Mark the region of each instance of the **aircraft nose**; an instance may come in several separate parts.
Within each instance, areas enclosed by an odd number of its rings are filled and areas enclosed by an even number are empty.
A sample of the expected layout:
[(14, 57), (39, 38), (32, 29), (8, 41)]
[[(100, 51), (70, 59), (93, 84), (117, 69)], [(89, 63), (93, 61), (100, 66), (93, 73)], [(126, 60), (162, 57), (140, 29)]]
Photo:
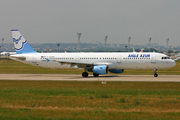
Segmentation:
[(173, 59), (171, 63), (171, 64), (173, 68), (176, 64), (176, 63)]

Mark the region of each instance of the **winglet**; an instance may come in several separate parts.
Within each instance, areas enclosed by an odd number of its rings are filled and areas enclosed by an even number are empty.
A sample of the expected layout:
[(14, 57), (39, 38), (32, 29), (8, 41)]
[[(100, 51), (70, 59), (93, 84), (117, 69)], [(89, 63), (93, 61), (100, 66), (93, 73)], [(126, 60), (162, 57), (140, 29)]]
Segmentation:
[(15, 50), (17, 55), (18, 54), (33, 53), (37, 53), (37, 52), (33, 50), (33, 49), (21, 34), (17, 29), (13, 29), (12, 31), (11, 29), (14, 44)]

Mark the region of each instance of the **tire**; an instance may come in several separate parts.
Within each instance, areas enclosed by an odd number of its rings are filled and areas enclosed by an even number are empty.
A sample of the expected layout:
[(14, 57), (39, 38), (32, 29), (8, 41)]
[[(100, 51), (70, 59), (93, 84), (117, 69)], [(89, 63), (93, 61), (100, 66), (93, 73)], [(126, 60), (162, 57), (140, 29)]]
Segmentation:
[(98, 74), (93, 73), (94, 77), (98, 77), (100, 75)]
[(82, 75), (84, 77), (88, 77), (88, 73), (87, 72), (83, 72)]
[(158, 77), (158, 73), (157, 75), (155, 72), (154, 77)]

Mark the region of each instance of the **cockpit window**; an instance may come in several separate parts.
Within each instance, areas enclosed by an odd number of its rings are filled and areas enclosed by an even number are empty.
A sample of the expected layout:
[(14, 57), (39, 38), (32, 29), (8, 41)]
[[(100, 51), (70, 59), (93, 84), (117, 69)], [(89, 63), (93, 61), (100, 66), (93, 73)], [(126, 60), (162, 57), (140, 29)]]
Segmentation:
[(171, 59), (168, 57), (162, 57), (162, 59)]

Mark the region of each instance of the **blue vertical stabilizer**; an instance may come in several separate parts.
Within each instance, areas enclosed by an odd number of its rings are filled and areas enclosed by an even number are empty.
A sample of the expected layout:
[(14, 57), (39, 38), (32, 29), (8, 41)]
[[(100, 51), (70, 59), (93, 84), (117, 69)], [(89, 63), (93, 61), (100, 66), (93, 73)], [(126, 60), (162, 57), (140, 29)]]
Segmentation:
[(16, 53), (16, 54), (20, 54), (33, 53), (37, 53), (37, 52), (33, 50), (33, 49), (21, 34), (18, 30), (11, 30), (14, 44), (15, 49)]

